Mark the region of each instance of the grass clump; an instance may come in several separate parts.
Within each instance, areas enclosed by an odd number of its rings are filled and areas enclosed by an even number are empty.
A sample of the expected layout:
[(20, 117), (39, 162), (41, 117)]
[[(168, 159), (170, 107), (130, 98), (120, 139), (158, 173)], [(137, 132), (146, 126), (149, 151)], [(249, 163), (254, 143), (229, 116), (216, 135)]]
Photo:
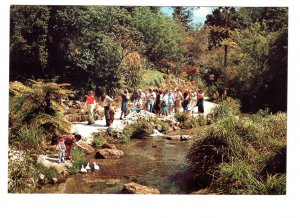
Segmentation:
[(36, 168), (37, 168), (38, 172), (44, 175), (46, 176), (44, 177), (51, 178), (49, 179), (57, 177), (59, 174), (59, 173), (56, 168), (51, 166), (51, 167), (48, 168), (42, 165), (38, 164)]
[(179, 127), (185, 129), (194, 128), (199, 126), (203, 126), (206, 125), (206, 120), (204, 116), (200, 116), (196, 117), (191, 116), (188, 112), (183, 112), (181, 113), (177, 113), (175, 114), (175, 118), (179, 123)]
[(92, 144), (97, 147), (100, 147), (107, 143), (107, 140), (99, 133), (95, 133), (97, 134), (93, 134), (93, 142)]
[(183, 123), (187, 121), (188, 119), (189, 121), (190, 115), (186, 112), (181, 112), (183, 113), (177, 112), (179, 113), (176, 113), (174, 117), (175, 117), (175, 118), (178, 122)]
[(153, 126), (153, 128), (154, 128), (161, 132), (166, 133), (170, 128), (170, 126), (168, 122), (167, 121), (163, 121), (156, 118), (157, 117), (153, 117), (149, 119), (149, 124), (150, 122)]
[[(131, 141), (129, 140), (132, 138), (142, 138), (148, 136), (153, 133), (153, 127), (150, 121), (148, 121), (144, 119), (140, 119), (136, 121), (136, 122), (126, 126), (123, 129), (121, 138), (123, 143), (127, 143)], [(162, 129), (167, 129), (167, 128), (163, 123), (162, 125)]]
[(207, 123), (206, 119), (203, 115), (199, 115), (196, 119), (197, 123), (197, 125), (201, 126), (205, 126)]
[(225, 118), (229, 116), (235, 116), (240, 114), (240, 108), (241, 106), (239, 101), (228, 97), (228, 98), (220, 103), (215, 107), (213, 108), (211, 113), (215, 119), (221, 119)]
[(136, 120), (138, 121), (132, 124), (131, 123), (132, 133), (132, 137), (135, 138), (142, 138), (146, 136), (148, 136), (153, 133), (153, 128), (150, 122), (144, 119), (139, 119), (141, 120)]
[(266, 115), (262, 116), (258, 114), (250, 117), (241, 118), (229, 117), (219, 120), (213, 124), (197, 137), (193, 146), (188, 153), (187, 158), (190, 165), (194, 172), (200, 186), (210, 189), (212, 193), (239, 194), (285, 194), (286, 154), (286, 113), (279, 113), (274, 115)]
[(72, 162), (72, 167), (69, 168), (68, 171), (71, 174), (75, 174), (79, 173), (81, 166), (86, 164), (85, 155), (83, 151), (76, 147), (71, 151), (71, 157), (73, 161)]
[(188, 112), (183, 112), (181, 113), (176, 113), (174, 117), (175, 117), (175, 118), (179, 123), (179, 127), (183, 129), (187, 129), (196, 127), (198, 124), (196, 119), (191, 116), (190, 115)]
[(131, 138), (133, 134), (133, 130), (131, 125), (128, 125), (124, 127), (121, 138), (123, 143), (129, 143)]

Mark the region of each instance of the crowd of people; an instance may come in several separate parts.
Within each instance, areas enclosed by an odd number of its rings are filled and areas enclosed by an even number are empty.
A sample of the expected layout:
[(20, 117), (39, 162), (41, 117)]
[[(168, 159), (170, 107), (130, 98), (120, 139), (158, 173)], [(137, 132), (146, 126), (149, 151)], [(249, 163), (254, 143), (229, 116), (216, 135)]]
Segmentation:
[(159, 116), (166, 116), (172, 113), (181, 112), (189, 112), (192, 114), (196, 105), (198, 108), (198, 113), (204, 113), (204, 108), (203, 104), (204, 94), (203, 90), (198, 90), (198, 92), (187, 89), (183, 94), (178, 87), (174, 90), (165, 90), (153, 89), (149, 88), (146, 93), (136, 87), (135, 86), (133, 93), (131, 97), (131, 101), (133, 102), (133, 110), (135, 111), (146, 110)]
[[(204, 111), (204, 106), (203, 102), (204, 98), (204, 91), (200, 89), (197, 91), (187, 89), (182, 93), (179, 88), (166, 90), (154, 89), (150, 88), (145, 92), (141, 89), (134, 87), (133, 93), (130, 96), (128, 89), (125, 89), (123, 93), (119, 94), (122, 100), (121, 105), (121, 113), (120, 118), (121, 120), (127, 116), (130, 111), (135, 111), (139, 112), (143, 110), (153, 113), (160, 117), (161, 116), (166, 116), (173, 113), (182, 112), (187, 112), (193, 114), (195, 107), (198, 107), (198, 113), (203, 115)], [(114, 116), (115, 112), (113, 105), (113, 99), (104, 92), (99, 99), (102, 104), (104, 108), (105, 119), (106, 121), (106, 126), (111, 126), (114, 120)], [(94, 95), (93, 91), (89, 91), (86, 100), (84, 107), (86, 107), (88, 112), (88, 125), (95, 123), (94, 118), (93, 111), (98, 108), (97, 98)], [(129, 109), (129, 101), (131, 101), (133, 106)]]

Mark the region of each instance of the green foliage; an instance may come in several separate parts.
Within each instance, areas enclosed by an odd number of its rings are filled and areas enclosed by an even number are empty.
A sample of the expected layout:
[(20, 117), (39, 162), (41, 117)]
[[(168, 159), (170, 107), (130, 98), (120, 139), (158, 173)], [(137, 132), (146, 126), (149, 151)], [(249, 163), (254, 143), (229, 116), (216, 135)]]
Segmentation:
[(59, 173), (56, 168), (51, 166), (51, 167), (48, 168), (42, 165), (37, 165), (36, 168), (38, 171), (40, 173), (44, 175), (46, 175), (44, 176), (51, 179), (52, 178), (56, 178), (59, 174)]
[[(217, 27), (206, 27), (210, 33), (221, 33), (211, 35), (211, 41), (217, 42), (218, 46), (214, 43), (212, 43), (215, 48), (208, 52), (205, 60), (206, 65), (210, 66), (210, 73), (215, 76), (215, 80), (208, 84), (215, 87), (219, 91), (228, 88), (230, 95), (241, 100), (243, 111), (250, 111), (254, 112), (261, 108), (269, 108), (274, 112), (279, 110), (286, 111), (287, 106), (287, 22), (287, 8), (267, 8), (242, 8), (236, 12), (234, 16), (229, 15), (229, 20), (235, 30), (231, 28), (228, 32), (228, 37), (221, 36), (227, 32), (222, 30), (226, 29), (225, 22), (221, 22), (225, 17), (220, 13), (220, 9), (216, 9), (211, 16), (208, 16), (207, 24), (219, 26)], [(228, 48), (226, 51), (227, 63), (226, 67), (224, 67), (224, 55), (223, 46)]]
[(45, 148), (46, 144), (46, 139), (44, 133), (39, 129), (33, 128), (29, 128), (26, 126), (22, 126), (24, 127), (21, 127), (16, 135), (15, 143), (20, 147), (18, 148), (29, 149), (33, 149), (37, 151), (42, 150)]
[(79, 173), (81, 166), (86, 164), (85, 155), (83, 151), (76, 147), (71, 151), (72, 164), (72, 168), (71, 166), (68, 170), (69, 173), (74, 174)]
[(231, 164), (223, 164), (221, 167), (221, 179), (217, 182), (221, 182), (224, 185), (229, 183), (233, 184), (229, 192), (233, 194), (262, 195), (282, 195), (286, 194), (286, 178), (285, 174), (267, 175), (266, 179), (262, 177), (257, 178), (254, 176), (256, 172), (251, 168), (252, 166), (243, 161), (238, 161)]
[(62, 98), (73, 93), (73, 92), (64, 88), (69, 84), (59, 84), (48, 82), (29, 80), (27, 86), (19, 82), (11, 82), (9, 88), (12, 102), (10, 104), (10, 113), (14, 115), (14, 122), (11, 128), (12, 138), (14, 138), (14, 134), (20, 134), (21, 140), (29, 140), (28, 143), (32, 142), (36, 145), (39, 137), (40, 137), (42, 146), (44, 137), (41, 136), (43, 133), (47, 140), (54, 134), (61, 134), (70, 130), (71, 124), (63, 118), (63, 108), (60, 102)]
[(160, 87), (161, 83), (165, 80), (163, 78), (164, 74), (158, 71), (154, 70), (146, 70), (148, 71), (144, 71), (144, 73), (142, 75), (142, 80), (140, 85), (143, 86), (155, 86)]
[(96, 133), (98, 134), (94, 134), (93, 137), (93, 143), (96, 147), (100, 147), (108, 142), (106, 140), (103, 136), (100, 135), (102, 134)]
[(128, 125), (123, 128), (122, 137), (122, 142), (125, 143), (129, 143), (130, 141), (131, 136), (132, 138), (133, 133), (133, 129), (131, 125)]
[[(21, 79), (23, 75), (19, 73), (21, 71), (26, 74), (27, 78), (40, 78), (45, 70), (48, 63), (47, 41), (48, 31), (48, 24), (50, 15), (50, 11), (48, 6), (19, 6), (15, 5), (11, 6), (10, 27), (10, 76), (13, 80), (17, 79)], [(31, 74), (27, 75), (29, 71)]]
[(170, 19), (162, 14), (161, 12), (155, 12), (151, 11), (148, 7), (135, 7), (131, 16), (130, 21), (133, 26), (138, 30), (143, 33), (144, 39), (145, 44), (146, 54), (154, 63), (157, 63), (164, 58), (168, 60), (180, 60), (182, 57), (183, 48), (182, 45), (183, 39), (183, 35), (181, 34), (179, 26)]
[(9, 154), (13, 151), (9, 151), (8, 172), (8, 192), (11, 193), (29, 193), (32, 191), (32, 187), (27, 186), (29, 183), (33, 184), (32, 178), (34, 179), (37, 177), (38, 173), (36, 169), (34, 164), (35, 160), (35, 151), (31, 150), (27, 150), (29, 151), (23, 152), (24, 151), (18, 152), (19, 156), (18, 158), (14, 160)]
[(116, 88), (120, 88), (120, 76), (117, 72), (118, 67), (121, 61), (121, 57), (120, 53), (116, 52), (118, 49), (118, 45), (112, 38), (100, 33), (91, 33), (82, 38), (83, 42), (81, 45), (81, 52), (74, 56), (73, 62), (79, 69), (83, 73), (87, 75), (87, 81), (89, 81), (91, 86), (100, 86), (110, 94), (114, 94)]
[(201, 116), (196, 117), (196, 118), (192, 116), (188, 113), (187, 112), (183, 112), (181, 113), (176, 113), (175, 115), (175, 119), (180, 123), (179, 126), (181, 128), (187, 129), (192, 128), (194, 128), (198, 126), (204, 126), (206, 124), (206, 120), (205, 117)]
[(197, 124), (200, 126), (205, 126), (207, 122), (205, 117), (201, 115), (200, 115), (195, 119), (197, 120)]
[(210, 30), (209, 41), (209, 50), (213, 47), (220, 47), (223, 40), (228, 38), (229, 36), (229, 30), (236, 28), (238, 24), (235, 22), (237, 17), (236, 10), (234, 7), (221, 7), (214, 9), (214, 10), (211, 15), (207, 15), (207, 19), (205, 22), (206, 26), (209, 26)]
[(138, 120), (135, 123), (131, 124), (132, 130), (132, 137), (137, 138), (141, 138), (147, 136), (148, 136), (153, 133), (153, 128), (151, 124), (149, 121), (142, 119)]
[(182, 123), (188, 120), (190, 116), (189, 113), (185, 112), (179, 113), (180, 112), (176, 113), (174, 117), (175, 117), (175, 118), (178, 122)]
[(218, 104), (217, 106), (213, 108), (211, 112), (216, 119), (221, 119), (225, 118), (229, 116), (235, 116), (240, 114), (240, 104), (238, 100), (235, 100), (231, 98), (227, 98), (227, 99)]
[(168, 123), (157, 119), (155, 123), (156, 125), (160, 125), (162, 129), (161, 131), (164, 133), (165, 133), (170, 129), (170, 125)]
[(193, 146), (187, 155), (190, 165), (196, 173), (195, 177), (200, 178), (198, 182), (203, 185), (208, 186), (211, 191), (232, 194), (285, 194), (286, 154), (286, 146), (287, 118), (285, 113), (279, 113), (274, 115), (266, 115), (262, 116), (258, 115), (238, 119), (233, 117), (222, 119), (213, 124), (202, 133), (198, 135)]
[[(153, 125), (153, 129), (154, 128), (161, 132), (166, 133), (167, 133), (167, 132), (170, 128), (170, 126), (167, 121), (163, 121), (156, 118), (157, 117), (153, 117), (151, 118), (147, 121)], [(157, 127), (159, 126), (160, 128)]]
[[(171, 60), (179, 60), (182, 56), (183, 49), (182, 42), (183, 38), (182, 34), (178, 34), (179, 26), (173, 21), (158, 10), (151, 7), (132, 7), (129, 11), (127, 7), (72, 6), (11, 6), (11, 23), (10, 64), (12, 71), (10, 80), (24, 81), (29, 78), (57, 80), (59, 82), (70, 82), (74, 88), (87, 90), (101, 87), (110, 94), (114, 94), (121, 85), (122, 69), (120, 68), (127, 56), (133, 52), (143, 55), (148, 59), (157, 63), (162, 59)], [(126, 75), (128, 81), (138, 84), (141, 73), (129, 69)], [(133, 81), (132, 77), (139, 80)], [(153, 83), (158, 85), (158, 81)]]
[[(132, 138), (142, 138), (150, 135), (153, 131), (153, 126), (152, 126), (150, 121), (148, 120), (140, 119), (135, 122), (131, 124), (125, 126), (122, 131), (121, 137), (120, 137), (123, 143), (127, 143), (131, 141), (129, 140)], [(162, 125), (162, 128), (166, 128), (167, 127)]]
[(172, 7), (173, 9), (173, 19), (180, 22), (183, 27), (187, 30), (190, 28), (190, 25), (193, 19), (192, 17), (193, 15), (193, 8), (189, 7), (180, 7), (176, 6), (178, 7)]

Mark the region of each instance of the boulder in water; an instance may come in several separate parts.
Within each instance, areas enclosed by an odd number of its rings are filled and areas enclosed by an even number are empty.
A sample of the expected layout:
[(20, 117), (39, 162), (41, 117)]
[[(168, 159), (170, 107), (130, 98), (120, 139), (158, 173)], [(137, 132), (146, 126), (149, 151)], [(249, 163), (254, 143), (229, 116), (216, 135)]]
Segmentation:
[(117, 149), (117, 147), (113, 144), (106, 144), (108, 143), (104, 144), (100, 147), (102, 148), (105, 149), (103, 148), (112, 149)]
[(129, 182), (131, 183), (124, 184), (124, 186), (122, 192), (122, 193), (127, 194), (160, 194), (160, 191), (156, 188), (144, 186), (134, 182)]
[(166, 136), (165, 138), (170, 140), (177, 141), (184, 141), (189, 140), (193, 137), (189, 135), (174, 135), (172, 136)]
[(175, 135), (171, 136), (166, 136), (166, 139), (176, 141), (180, 141), (181, 140), (181, 136), (179, 135)]
[(124, 156), (124, 152), (120, 150), (116, 149), (110, 149), (104, 148), (106, 149), (100, 149), (96, 152), (95, 157), (97, 159), (118, 159)]

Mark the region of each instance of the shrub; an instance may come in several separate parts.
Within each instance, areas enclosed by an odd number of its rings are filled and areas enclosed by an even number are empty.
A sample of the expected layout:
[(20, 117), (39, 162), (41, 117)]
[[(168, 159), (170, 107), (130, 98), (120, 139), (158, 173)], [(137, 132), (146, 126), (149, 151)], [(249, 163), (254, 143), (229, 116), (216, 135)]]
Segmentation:
[(121, 137), (123, 143), (127, 143), (129, 142), (131, 138), (141, 138), (149, 135), (152, 134), (153, 130), (153, 126), (152, 128), (151, 122), (148, 121), (143, 119), (140, 119), (136, 121), (136, 122), (126, 126), (123, 129)]
[(178, 122), (183, 123), (189, 119), (190, 117), (190, 116), (187, 112), (183, 112), (181, 113), (176, 113), (174, 117), (175, 117), (175, 118)]
[(194, 119), (190, 117), (189, 113), (185, 112), (181, 112), (183, 113), (176, 113), (174, 117), (175, 117), (176, 120), (180, 123), (179, 126), (181, 128), (191, 128), (195, 127), (196, 123), (191, 119)]
[(208, 128), (197, 137), (187, 156), (188, 162), (195, 173), (195, 177), (198, 178), (199, 185), (206, 185), (213, 191), (234, 194), (281, 194), (285, 192), (285, 181), (284, 181), (286, 170), (286, 114), (280, 113), (274, 115), (270, 115), (247, 117), (239, 119), (234, 117), (229, 117), (219, 120)]
[(37, 138), (40, 138), (39, 142), (41, 145), (45, 137), (48, 141), (54, 133), (57, 135), (69, 131), (71, 126), (70, 122), (66, 121), (63, 115), (64, 109), (61, 103), (61, 98), (71, 95), (73, 92), (64, 88), (70, 84), (58, 84), (51, 82), (47, 82), (28, 80), (26, 85), (19, 82), (11, 82), (9, 87), (10, 95), (10, 114), (14, 114), (11, 117), (11, 122), (10, 143), (13, 145), (20, 143), (17, 141), (20, 140), (27, 144), (32, 143), (36, 146), (38, 142)]
[(155, 117), (151, 117), (148, 122), (155, 125), (154, 126), (156, 129), (159, 124), (161, 126), (161, 130), (158, 130), (165, 133), (170, 129), (170, 126), (167, 121), (163, 121), (158, 119)]
[(96, 134), (94, 134), (93, 137), (93, 145), (97, 147), (101, 147), (103, 145), (107, 143), (107, 140), (102, 136), (98, 133)]
[(200, 126), (205, 126), (206, 124), (206, 120), (204, 116), (200, 115), (195, 119), (197, 120), (197, 124)]
[(36, 178), (38, 174), (34, 164), (35, 161), (33, 157), (35, 156), (35, 155), (32, 150), (29, 150), (25, 152), (19, 152), (18, 150), (19, 156), (17, 159), (14, 159), (10, 156), (14, 156), (10, 153), (16, 153), (11, 150), (9, 152), (8, 173), (8, 192), (11, 193), (27, 193), (31, 192), (32, 188), (28, 186), (28, 183), (32, 183), (32, 179)]
[(225, 118), (229, 116), (233, 116), (241, 114), (240, 113), (240, 104), (238, 100), (234, 100), (234, 99), (228, 97), (228, 98), (220, 103), (215, 107), (212, 110), (213, 117), (217, 119), (221, 119)]
[(39, 165), (36, 166), (37, 169), (39, 173), (41, 173), (47, 177), (48, 178), (53, 178), (58, 176), (59, 174), (59, 173), (56, 168), (51, 166), (51, 167), (48, 168), (44, 166), (39, 164)]
[(132, 137), (133, 132), (132, 127), (131, 125), (128, 125), (123, 128), (122, 137), (121, 136), (123, 143), (127, 143), (129, 142), (131, 137)]
[(132, 137), (137, 138), (139, 138), (147, 136), (153, 133), (153, 128), (150, 122), (146, 120), (142, 119), (139, 120), (136, 120), (138, 121), (132, 124), (131, 123), (132, 131)]
[(190, 118), (179, 124), (179, 127), (183, 129), (195, 128), (198, 124), (196, 119), (191, 117), (192, 118)]
[(17, 139), (15, 142), (20, 148), (27, 149), (33, 149), (37, 151), (41, 150), (45, 147), (46, 143), (46, 139), (44, 134), (43, 133), (40, 129), (32, 128), (28, 128), (27, 126), (23, 126), (18, 132), (17, 135)]
[(162, 131), (164, 133), (165, 133), (170, 129), (170, 125), (168, 123), (157, 119), (155, 123), (156, 125), (160, 125), (162, 128), (161, 132)]
[(74, 148), (71, 152), (71, 156), (73, 161), (72, 164), (72, 168), (71, 166), (68, 170), (69, 173), (74, 174), (78, 173), (81, 167), (81, 165), (85, 165), (86, 164), (85, 155), (83, 151), (76, 147), (77, 148)]

